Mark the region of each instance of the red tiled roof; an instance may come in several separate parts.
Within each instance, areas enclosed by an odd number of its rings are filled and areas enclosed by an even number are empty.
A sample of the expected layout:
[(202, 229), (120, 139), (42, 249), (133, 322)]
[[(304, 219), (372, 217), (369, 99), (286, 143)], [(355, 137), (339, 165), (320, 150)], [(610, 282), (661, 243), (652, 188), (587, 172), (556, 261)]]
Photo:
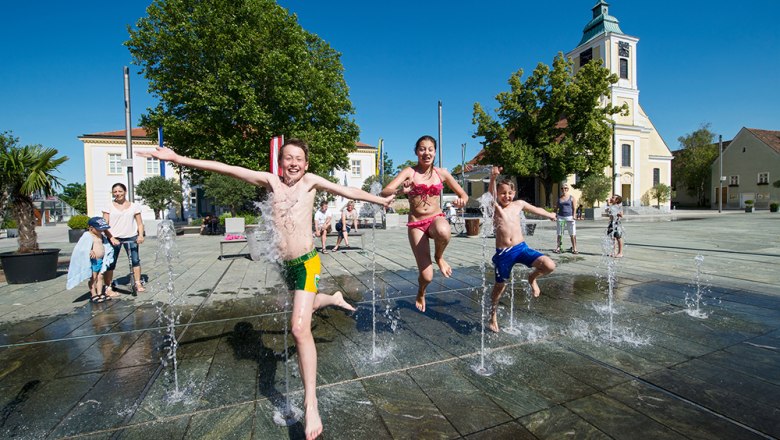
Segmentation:
[(765, 130), (759, 129), (749, 128), (745, 127), (749, 131), (760, 140), (777, 152), (780, 153), (780, 131)]
[(359, 141), (358, 141), (354, 143), (356, 147), (371, 148), (377, 148), (373, 146)]
[[(120, 137), (124, 138), (126, 135), (126, 130), (115, 130), (117, 131), (100, 132), (98, 133), (86, 134), (83, 136), (98, 137)], [(131, 128), (131, 137), (147, 137), (147, 133), (145, 129), (141, 127)]]

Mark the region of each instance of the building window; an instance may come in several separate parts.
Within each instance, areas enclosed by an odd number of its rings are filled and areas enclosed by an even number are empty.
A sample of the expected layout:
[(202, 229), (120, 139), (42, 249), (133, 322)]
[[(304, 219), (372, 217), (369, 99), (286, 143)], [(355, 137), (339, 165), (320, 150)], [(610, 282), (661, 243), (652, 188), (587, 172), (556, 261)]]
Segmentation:
[(108, 174), (117, 174), (121, 175), (122, 173), (121, 158), (121, 154), (108, 154)]
[(580, 67), (584, 66), (586, 64), (590, 61), (592, 60), (592, 48), (590, 48), (580, 53), (580, 58), (579, 63)]
[(623, 79), (628, 79), (628, 60), (624, 58), (620, 58), (619, 63), (619, 68), (620, 78)]
[(760, 172), (762, 173), (758, 173), (758, 185), (767, 185), (769, 182), (769, 173), (767, 172)]
[(631, 165), (631, 145), (627, 144), (623, 144), (622, 147), (622, 166), (625, 167), (630, 167)]
[(653, 168), (653, 186), (657, 186), (660, 182), (660, 169), (658, 168)]
[(146, 175), (160, 175), (160, 163), (159, 159), (153, 158), (146, 158)]
[(351, 160), (351, 175), (354, 177), (361, 177), (362, 175), (362, 162), (359, 160)]
[(472, 183), (471, 181), (467, 181), (467, 187), (466, 189), (467, 195), (472, 196)]
[(729, 176), (729, 186), (739, 186), (739, 176), (737, 175), (731, 175), (733, 176)]

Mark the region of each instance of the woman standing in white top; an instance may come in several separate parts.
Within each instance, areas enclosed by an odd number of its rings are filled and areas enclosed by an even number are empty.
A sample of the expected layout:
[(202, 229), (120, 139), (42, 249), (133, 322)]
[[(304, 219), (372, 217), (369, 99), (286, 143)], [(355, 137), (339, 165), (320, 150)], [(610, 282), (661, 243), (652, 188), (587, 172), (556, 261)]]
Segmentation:
[(134, 283), (136, 292), (145, 292), (141, 279), (141, 268), (138, 247), (144, 240), (144, 229), (140, 206), (127, 200), (126, 196), (127, 190), (125, 184), (117, 183), (112, 186), (113, 201), (108, 211), (103, 211), (103, 218), (110, 224), (110, 229), (106, 231), (114, 251), (114, 260), (105, 273), (106, 295), (112, 297), (119, 296), (111, 287), (113, 275), (119, 255), (120, 248), (124, 246), (129, 252), (133, 270)]

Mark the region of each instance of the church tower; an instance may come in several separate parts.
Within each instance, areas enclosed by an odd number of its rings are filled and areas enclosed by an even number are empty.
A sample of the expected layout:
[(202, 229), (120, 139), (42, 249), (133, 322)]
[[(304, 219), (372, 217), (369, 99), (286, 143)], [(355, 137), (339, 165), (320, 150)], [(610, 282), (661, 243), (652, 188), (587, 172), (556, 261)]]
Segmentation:
[[(649, 198), (649, 190), (658, 183), (671, 184), (671, 166), (672, 154), (640, 105), (639, 98), (637, 63), (637, 48), (638, 38), (624, 33), (620, 28), (618, 19), (609, 14), (609, 4), (604, 0), (600, 0), (592, 9), (592, 18), (584, 28), (582, 37), (577, 47), (568, 53), (567, 57), (573, 61), (575, 73), (582, 66), (591, 61), (600, 60), (602, 65), (618, 76), (618, 82), (611, 86), (611, 104), (618, 106), (627, 103), (629, 111), (628, 116), (614, 115), (615, 133), (613, 137), (613, 158), (615, 171), (613, 187), (616, 193), (621, 194), (626, 205), (633, 206), (649, 205), (655, 201)], [(609, 175), (613, 172), (611, 167), (604, 171)]]

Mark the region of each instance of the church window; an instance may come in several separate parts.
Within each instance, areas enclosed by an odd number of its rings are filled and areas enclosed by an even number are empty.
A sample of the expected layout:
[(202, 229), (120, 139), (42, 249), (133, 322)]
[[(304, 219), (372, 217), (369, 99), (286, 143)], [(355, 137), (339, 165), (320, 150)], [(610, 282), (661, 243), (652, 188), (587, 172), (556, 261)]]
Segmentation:
[(657, 186), (660, 182), (660, 169), (658, 168), (653, 168), (653, 186)]
[(593, 52), (592, 48), (588, 48), (588, 49), (580, 53), (580, 58), (579, 63), (580, 67), (583, 66), (592, 60), (593, 55), (592, 51)]
[(621, 79), (628, 79), (628, 60), (624, 58), (620, 58), (619, 63), (619, 71), (620, 75), (619, 75)]
[(625, 167), (630, 167), (631, 165), (631, 145), (627, 144), (623, 144), (622, 147), (622, 166)]

